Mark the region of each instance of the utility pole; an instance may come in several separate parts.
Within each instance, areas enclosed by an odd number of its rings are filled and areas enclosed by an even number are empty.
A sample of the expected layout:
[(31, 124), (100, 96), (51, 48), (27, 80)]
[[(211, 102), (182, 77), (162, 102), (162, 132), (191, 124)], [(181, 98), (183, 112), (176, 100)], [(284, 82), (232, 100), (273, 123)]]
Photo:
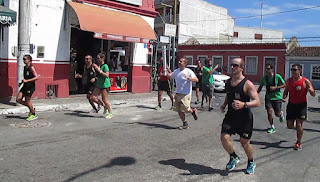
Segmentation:
[(263, 0), (262, 0), (261, 5), (261, 11), (260, 24), (260, 29), (262, 29), (263, 13)]
[(30, 0), (19, 0), (19, 13), (18, 32), (18, 50), (17, 69), (17, 94), (19, 91), (19, 83), (22, 81), (23, 77), (23, 69), (24, 65), (23, 56), (30, 53), (30, 12)]
[[(173, 47), (172, 62), (172, 70), (176, 69), (175, 68), (176, 52), (175, 53), (176, 49), (176, 36), (174, 36), (173, 39), (172, 47)], [(176, 25), (177, 25), (177, 0), (174, 0), (174, 11), (173, 24)], [(176, 34), (177, 36), (177, 33)]]

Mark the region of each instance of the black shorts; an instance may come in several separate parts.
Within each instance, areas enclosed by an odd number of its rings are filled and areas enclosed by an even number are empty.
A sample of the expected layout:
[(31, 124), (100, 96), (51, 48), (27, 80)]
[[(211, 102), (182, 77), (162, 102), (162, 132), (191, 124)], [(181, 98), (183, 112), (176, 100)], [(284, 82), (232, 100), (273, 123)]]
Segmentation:
[(235, 114), (229, 113), (226, 114), (224, 119), (222, 125), (221, 133), (226, 133), (231, 135), (236, 133), (240, 135), (240, 137), (244, 138), (245, 139), (250, 139), (252, 135), (253, 127), (253, 116), (251, 111), (247, 109), (240, 113)]
[(93, 92), (95, 88), (95, 85), (89, 84), (90, 85), (86, 85), (85, 88), (85, 93), (89, 94), (87, 95), (92, 95)]
[(35, 90), (35, 86), (33, 85), (26, 85), (26, 84), (21, 88), (20, 92), (22, 92), (23, 96), (26, 96), (31, 97), (33, 93)]
[(307, 103), (305, 102), (306, 103), (294, 104), (289, 102), (287, 106), (287, 108), (286, 112), (287, 112), (286, 116), (286, 120), (294, 120), (299, 119), (306, 120), (307, 118)]
[(276, 114), (277, 113), (278, 113), (282, 111), (282, 100), (271, 100), (267, 98), (265, 98), (265, 107), (266, 109), (273, 108)]
[(214, 94), (214, 84), (204, 84), (203, 82), (202, 87), (202, 91), (204, 96), (212, 97)]
[(171, 92), (171, 88), (169, 80), (163, 81), (159, 80), (158, 85), (158, 90), (160, 91), (164, 91)]

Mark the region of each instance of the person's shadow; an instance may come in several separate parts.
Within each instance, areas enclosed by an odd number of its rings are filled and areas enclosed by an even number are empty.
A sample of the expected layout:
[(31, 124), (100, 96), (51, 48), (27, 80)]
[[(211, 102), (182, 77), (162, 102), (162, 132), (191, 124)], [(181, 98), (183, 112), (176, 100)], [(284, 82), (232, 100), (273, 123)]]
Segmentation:
[(132, 165), (136, 163), (136, 159), (132, 157), (118, 157), (113, 159), (108, 163), (92, 169), (76, 174), (64, 181), (65, 182), (70, 182), (75, 180), (81, 177), (86, 175), (100, 170), (104, 168), (110, 168), (114, 166), (125, 166)]
[[(214, 174), (219, 174), (222, 176), (227, 176), (229, 171), (217, 169), (213, 169), (213, 168), (197, 164), (190, 163), (186, 163), (185, 160), (186, 159), (170, 159), (168, 160), (159, 161), (160, 164), (165, 165), (171, 165), (179, 169), (186, 170), (190, 171), (188, 172), (190, 173), (182, 173), (179, 175), (197, 175)], [(234, 170), (231, 172), (239, 172), (244, 170)]]
[(137, 124), (149, 126), (150, 129), (157, 128), (161, 128), (170, 130), (175, 129), (179, 129), (179, 127), (172, 127), (167, 125), (152, 123), (138, 122), (137, 123)]
[[(250, 144), (255, 145), (260, 145), (263, 146), (259, 149), (277, 148), (286, 149), (292, 149), (292, 146), (288, 147), (280, 146), (282, 143), (289, 142), (285, 140), (281, 140), (277, 142), (268, 142), (254, 141), (250, 141)], [(240, 140), (236, 140), (234, 141), (240, 142)]]
[(91, 118), (98, 117), (96, 116), (90, 115), (90, 113), (82, 111), (79, 111), (75, 110), (77, 111), (72, 111), (68, 113), (63, 113), (66, 115), (74, 116), (83, 117), (87, 117)]

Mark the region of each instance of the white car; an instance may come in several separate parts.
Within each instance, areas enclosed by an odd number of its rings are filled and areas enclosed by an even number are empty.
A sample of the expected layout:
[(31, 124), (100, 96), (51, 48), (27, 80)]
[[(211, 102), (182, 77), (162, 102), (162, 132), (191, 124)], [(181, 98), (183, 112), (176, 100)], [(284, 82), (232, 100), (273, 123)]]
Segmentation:
[[(222, 74), (219, 72), (215, 72), (213, 73), (214, 85), (214, 89), (217, 91), (224, 91), (225, 89), (225, 84), (226, 82), (230, 77), (226, 75)], [(187, 65), (187, 69), (188, 68), (195, 72), (195, 70), (197, 66), (195, 65)], [(194, 88), (196, 83), (194, 81), (192, 84), (192, 85)], [(199, 81), (201, 81), (200, 79)]]

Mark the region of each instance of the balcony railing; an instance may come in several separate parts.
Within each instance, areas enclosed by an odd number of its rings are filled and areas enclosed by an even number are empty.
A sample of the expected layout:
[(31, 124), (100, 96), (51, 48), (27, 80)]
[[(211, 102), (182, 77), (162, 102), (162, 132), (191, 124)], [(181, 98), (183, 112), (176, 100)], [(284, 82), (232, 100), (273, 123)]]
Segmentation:
[[(168, 14), (164, 17), (161, 18), (159, 14), (158, 14), (155, 19), (155, 24), (161, 24), (166, 23), (173, 24), (173, 15)], [(179, 17), (178, 13), (177, 16), (177, 22), (178, 24)]]

